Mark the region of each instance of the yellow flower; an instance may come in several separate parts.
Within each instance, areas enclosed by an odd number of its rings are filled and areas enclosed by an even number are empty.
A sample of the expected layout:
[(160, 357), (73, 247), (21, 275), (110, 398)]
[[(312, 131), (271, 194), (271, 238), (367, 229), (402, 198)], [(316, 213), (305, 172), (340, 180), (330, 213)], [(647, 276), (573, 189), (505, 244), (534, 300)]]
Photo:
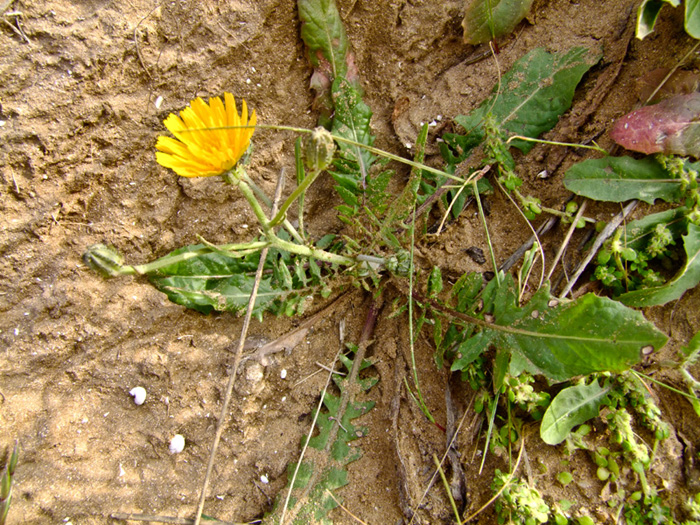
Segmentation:
[[(254, 109), (249, 118), (246, 102), (242, 100), (242, 113), (239, 117), (233, 95), (224, 93), (224, 104), (219, 97), (209, 98), (209, 105), (200, 98), (191, 101), (190, 106), (181, 111), (179, 116), (173, 113), (166, 118), (164, 125), (176, 138), (159, 136), (156, 145), (156, 159), (159, 164), (173, 170), (179, 175), (185, 177), (205, 177), (223, 174), (233, 168), (248, 148), (256, 121), (256, 115)], [(205, 129), (230, 127), (230, 129)], [(251, 126), (235, 128), (233, 126)]]

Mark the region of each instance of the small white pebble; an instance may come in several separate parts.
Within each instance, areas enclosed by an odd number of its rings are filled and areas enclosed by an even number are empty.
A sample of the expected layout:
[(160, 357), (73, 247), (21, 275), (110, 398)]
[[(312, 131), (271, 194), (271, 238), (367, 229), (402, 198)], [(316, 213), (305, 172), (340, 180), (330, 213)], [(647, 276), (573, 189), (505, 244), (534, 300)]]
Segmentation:
[(286, 369), (282, 369), (280, 375), (281, 379), (285, 379), (287, 376), (287, 371)]
[(134, 403), (137, 405), (141, 405), (145, 402), (146, 396), (146, 390), (142, 387), (134, 387), (129, 393), (134, 399)]
[(169, 446), (169, 450), (171, 454), (176, 454), (182, 452), (184, 449), (185, 443), (185, 439), (181, 434), (176, 434), (172, 439)]
[(269, 480), (267, 476), (263, 474), (263, 475), (260, 476), (260, 479), (263, 484), (268, 484), (269, 482)]

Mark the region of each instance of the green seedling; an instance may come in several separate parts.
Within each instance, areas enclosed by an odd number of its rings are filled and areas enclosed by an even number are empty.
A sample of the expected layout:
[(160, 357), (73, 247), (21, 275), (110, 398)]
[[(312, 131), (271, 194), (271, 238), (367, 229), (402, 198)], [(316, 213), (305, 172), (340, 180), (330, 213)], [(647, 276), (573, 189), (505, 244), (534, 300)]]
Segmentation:
[(496, 510), (499, 524), (508, 523), (527, 525), (534, 525), (540, 523), (547, 523), (550, 516), (550, 508), (543, 499), (539, 491), (518, 478), (511, 478), (506, 474), (497, 469), (491, 489), (495, 492), (503, 489), (496, 503)]
[(19, 443), (16, 442), (0, 479), (0, 525), (5, 525), (11, 505), (12, 497), (13, 480), (18, 462), (19, 456)]

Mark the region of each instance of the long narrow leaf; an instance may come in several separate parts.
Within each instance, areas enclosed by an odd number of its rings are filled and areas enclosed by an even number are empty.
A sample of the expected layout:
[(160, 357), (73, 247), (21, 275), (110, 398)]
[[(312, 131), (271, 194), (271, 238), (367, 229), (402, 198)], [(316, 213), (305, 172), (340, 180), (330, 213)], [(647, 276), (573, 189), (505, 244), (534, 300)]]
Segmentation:
[(653, 158), (637, 159), (624, 156), (622, 157), (605, 157), (601, 159), (590, 159), (574, 165), (565, 173), (564, 184), (566, 188), (575, 193), (592, 199), (609, 202), (622, 202), (633, 199), (642, 200), (650, 204), (654, 203), (655, 199), (659, 198), (668, 202), (674, 202), (681, 198), (681, 180), (673, 179), (663, 167)]

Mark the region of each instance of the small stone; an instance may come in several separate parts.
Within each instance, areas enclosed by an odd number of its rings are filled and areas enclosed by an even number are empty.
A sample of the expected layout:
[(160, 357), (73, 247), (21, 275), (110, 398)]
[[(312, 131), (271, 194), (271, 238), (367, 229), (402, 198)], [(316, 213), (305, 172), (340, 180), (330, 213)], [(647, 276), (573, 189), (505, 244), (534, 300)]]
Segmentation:
[(169, 450), (171, 454), (177, 454), (183, 451), (185, 446), (185, 439), (181, 434), (176, 434), (172, 439), (169, 446)]
[(137, 405), (142, 405), (145, 401), (147, 393), (144, 388), (139, 386), (132, 389), (129, 393), (134, 399), (134, 403)]

